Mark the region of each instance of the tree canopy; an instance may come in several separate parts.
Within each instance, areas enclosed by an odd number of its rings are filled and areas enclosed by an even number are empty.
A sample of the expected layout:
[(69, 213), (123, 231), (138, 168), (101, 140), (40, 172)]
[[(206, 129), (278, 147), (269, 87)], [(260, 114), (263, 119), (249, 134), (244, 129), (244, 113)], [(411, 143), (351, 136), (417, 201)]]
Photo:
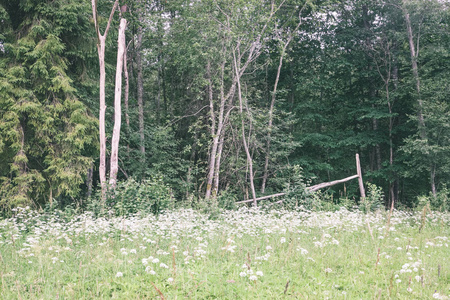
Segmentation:
[[(365, 180), (383, 188), (386, 206), (393, 202), (410, 208), (417, 203), (418, 196), (430, 194), (434, 197), (447, 193), (446, 185), (450, 178), (450, 90), (448, 86), (450, 71), (450, 2), (437, 0), (329, 0), (277, 0), (251, 1), (217, 0), (197, 1), (183, 0), (169, 1), (121, 0), (113, 17), (105, 48), (106, 143), (110, 146), (114, 123), (114, 96), (119, 22), (121, 17), (127, 19), (122, 106), (123, 121), (118, 156), (118, 179), (144, 181), (152, 177), (159, 178), (171, 188), (175, 199), (213, 199), (225, 192), (241, 200), (281, 191), (299, 171), (307, 184), (314, 184), (355, 175), (354, 155), (359, 152)], [(69, 204), (91, 195), (92, 188), (99, 187), (99, 62), (97, 58), (97, 38), (91, 3), (81, 0), (0, 0), (0, 165), (0, 205), (6, 209), (19, 205), (43, 206), (54, 201)], [(98, 25), (102, 33), (108, 21), (113, 3), (107, 0), (97, 0)], [(357, 198), (358, 183), (350, 183), (332, 188), (337, 197)]]

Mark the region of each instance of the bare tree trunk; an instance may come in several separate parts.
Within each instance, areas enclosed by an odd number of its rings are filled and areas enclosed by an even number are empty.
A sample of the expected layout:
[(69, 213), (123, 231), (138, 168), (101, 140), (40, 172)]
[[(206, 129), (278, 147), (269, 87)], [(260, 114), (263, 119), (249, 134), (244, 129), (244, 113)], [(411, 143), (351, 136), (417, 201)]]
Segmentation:
[(207, 180), (207, 188), (205, 198), (208, 200), (212, 193), (215, 198), (218, 192), (221, 156), (223, 148), (224, 137), (223, 132), (228, 114), (231, 110), (225, 116), (225, 107), (228, 99), (228, 105), (231, 106), (232, 101), (235, 89), (235, 81), (234, 79), (226, 96), (224, 93), (224, 83), (225, 61), (223, 61), (221, 65), (221, 76), (220, 99), (218, 117), (216, 121), (214, 110), (214, 106), (212, 101), (213, 97), (212, 92), (212, 84), (210, 84), (211, 88), (209, 89), (210, 109), (212, 122), (211, 133), (213, 140), (210, 156), (208, 177)]
[[(423, 114), (423, 102), (421, 98), (420, 89), (420, 80), (417, 61), (419, 49), (417, 41), (417, 47), (415, 46), (409, 12), (405, 6), (405, 0), (403, 0), (403, 10), (406, 23), (408, 38), (409, 45), (411, 58), (412, 71), (414, 78), (416, 82), (416, 89), (418, 96), (418, 113), (417, 111), (418, 119), (418, 124), (420, 137), (425, 140), (427, 139), (427, 135), (425, 129), (425, 122)], [(430, 164), (430, 179), (431, 189), (434, 197), (436, 197), (437, 189), (436, 191), (435, 176), (435, 166)], [(420, 35), (416, 38), (419, 39)]]
[(282, 52), (280, 54), (279, 64), (273, 90), (272, 93), (271, 102), (269, 110), (269, 114), (268, 131), (266, 139), (266, 149), (265, 162), (262, 181), (261, 190), (262, 195), (265, 191), (266, 184), (268, 176), (268, 169), (270, 153), (271, 137), (272, 130), (273, 124), (273, 113), (276, 96), (277, 88), (281, 71), (284, 55), (285, 50), (287, 46), (287, 43), (283, 48)]
[[(403, 9), (406, 24), (410, 51), (412, 70), (415, 81), (417, 94), (418, 94), (418, 113), (419, 131), (422, 138), (426, 138), (426, 134), (424, 130), (425, 126), (423, 114), (422, 109), (423, 111), (423, 102), (420, 95), (420, 79), (418, 71), (418, 63), (417, 65), (418, 51), (414, 44), (414, 39), (411, 25), (410, 16), (406, 8), (404, 6)], [(403, 4), (405, 1), (403, 0)]]
[(93, 179), (93, 175), (94, 167), (92, 163), (88, 171), (87, 178), (87, 189), (86, 196), (87, 198), (91, 197), (92, 193)]
[(216, 133), (216, 118), (214, 110), (213, 94), (213, 90), (211, 76), (211, 72), (210, 67), (211, 69), (210, 60), (207, 64), (206, 70), (208, 86), (208, 97), (210, 110), (210, 114), (211, 124), (210, 133), (213, 138), (213, 142), (211, 146), (208, 168), (209, 172), (208, 173), (206, 190), (205, 197), (208, 200), (211, 196), (211, 195), (216, 163), (216, 156), (219, 139), (219, 137)]
[(106, 197), (106, 182), (106, 144), (105, 121), (105, 113), (106, 109), (105, 98), (105, 80), (106, 76), (105, 67), (105, 45), (107, 34), (108, 33), (113, 16), (118, 5), (118, 0), (115, 1), (109, 17), (107, 25), (103, 36), (100, 32), (98, 21), (97, 8), (97, 0), (91, 0), (93, 13), (93, 17), (98, 40), (97, 45), (99, 59), (100, 73), (100, 89), (99, 94), (100, 94), (99, 117), (99, 128), (100, 150), (99, 175), (100, 179), (102, 194), (102, 200), (105, 201)]
[(237, 82), (237, 86), (239, 105), (239, 110), (241, 117), (241, 126), (242, 126), (241, 130), (244, 149), (246, 153), (249, 170), (249, 174), (250, 186), (252, 194), (253, 202), (253, 206), (257, 206), (255, 186), (254, 185), (253, 163), (252, 159), (247, 142), (245, 131), (245, 126), (243, 108), (243, 101), (242, 97), (241, 88), (240, 78), (242, 73), (239, 71), (241, 70), (240, 65), (240, 60), (237, 60), (234, 52), (233, 51), (234, 61), (234, 65), (236, 76)]
[(114, 111), (114, 125), (111, 146), (110, 171), (110, 177), (109, 184), (111, 189), (114, 190), (116, 186), (117, 181), (118, 165), (118, 156), (120, 136), (121, 122), (121, 107), (122, 85), (122, 76), (124, 60), (124, 54), (126, 46), (125, 39), (125, 31), (127, 24), (127, 20), (123, 18), (120, 21), (118, 36), (118, 45), (117, 62), (116, 69), (115, 88)]
[(218, 189), (220, 181), (220, 168), (222, 153), (223, 152), (224, 136), (225, 136), (223, 132), (222, 132), (220, 136), (216, 159), (216, 163), (214, 176), (213, 195), (217, 196), (218, 192)]
[[(125, 108), (125, 115), (126, 125), (127, 139), (129, 139), (130, 135), (130, 130), (129, 109), (129, 77), (127, 59), (128, 47), (126, 47), (124, 53), (124, 68), (125, 88), (124, 102)], [(128, 141), (127, 142), (127, 156), (129, 157), (130, 150), (130, 146)]]
[(144, 111), (143, 92), (144, 88), (143, 87), (142, 61), (141, 49), (142, 45), (143, 31), (142, 27), (139, 27), (138, 31), (137, 44), (136, 54), (137, 64), (137, 75), (138, 107), (139, 129), (140, 142), (141, 162), (143, 167), (145, 164), (145, 144), (144, 121)]
[(271, 135), (273, 126), (273, 116), (274, 106), (276, 98), (277, 88), (280, 76), (282, 66), (285, 53), (287, 48), (291, 41), (293, 36), (297, 31), (301, 24), (301, 20), (295, 29), (291, 33), (288, 37), (280, 53), (279, 63), (276, 77), (272, 94), (270, 107), (269, 112), (268, 132), (267, 134), (266, 149), (265, 162), (262, 181), (261, 189), (261, 193), (265, 192), (266, 183), (268, 178), (268, 170), (270, 154), (271, 139)]

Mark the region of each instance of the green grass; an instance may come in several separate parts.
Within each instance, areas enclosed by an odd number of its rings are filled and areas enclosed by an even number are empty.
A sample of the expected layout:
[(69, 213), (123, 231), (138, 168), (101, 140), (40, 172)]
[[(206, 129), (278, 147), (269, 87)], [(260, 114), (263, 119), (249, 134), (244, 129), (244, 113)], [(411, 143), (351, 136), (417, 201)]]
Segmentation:
[(224, 212), (215, 220), (209, 220), (207, 216), (191, 210), (172, 211), (160, 216), (96, 219), (89, 214), (84, 214), (71, 221), (63, 221), (55, 215), (40, 215), (29, 210), (19, 210), (17, 218), (0, 221), (0, 299), (157, 299), (163, 297), (167, 299), (428, 299), (450, 299), (450, 215), (434, 212), (423, 219), (419, 213), (413, 215), (396, 211), (390, 220), (390, 231), (386, 231), (388, 212), (366, 214), (344, 210), (336, 212), (308, 212), (264, 211), (242, 209), (234, 212)]

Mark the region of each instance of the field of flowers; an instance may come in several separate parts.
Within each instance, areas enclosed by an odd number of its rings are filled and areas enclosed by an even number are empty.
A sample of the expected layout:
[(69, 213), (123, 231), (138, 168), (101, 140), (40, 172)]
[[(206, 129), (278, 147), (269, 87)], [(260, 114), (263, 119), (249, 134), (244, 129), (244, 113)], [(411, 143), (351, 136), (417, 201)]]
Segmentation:
[(450, 299), (450, 214), (434, 212), (413, 214), (397, 211), (388, 219), (388, 212), (365, 213), (343, 209), (335, 212), (319, 212), (274, 210), (268, 211), (243, 208), (236, 211), (225, 211), (212, 221), (207, 215), (188, 209), (171, 211), (157, 216), (138, 216), (123, 218), (96, 218), (89, 212), (66, 221), (57, 214), (42, 215), (29, 209), (18, 209), (15, 218), (0, 220), (0, 299), (185, 299), (434, 299)]

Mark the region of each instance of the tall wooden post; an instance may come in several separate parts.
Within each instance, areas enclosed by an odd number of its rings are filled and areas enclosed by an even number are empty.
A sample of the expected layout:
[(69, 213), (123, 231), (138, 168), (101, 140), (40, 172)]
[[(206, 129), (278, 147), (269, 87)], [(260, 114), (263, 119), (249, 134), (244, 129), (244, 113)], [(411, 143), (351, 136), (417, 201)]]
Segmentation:
[(365, 191), (363, 183), (362, 175), (360, 163), (359, 154), (356, 154), (356, 163), (358, 179), (359, 183), (359, 187), (362, 201), (364, 201), (366, 197), (365, 192)]

